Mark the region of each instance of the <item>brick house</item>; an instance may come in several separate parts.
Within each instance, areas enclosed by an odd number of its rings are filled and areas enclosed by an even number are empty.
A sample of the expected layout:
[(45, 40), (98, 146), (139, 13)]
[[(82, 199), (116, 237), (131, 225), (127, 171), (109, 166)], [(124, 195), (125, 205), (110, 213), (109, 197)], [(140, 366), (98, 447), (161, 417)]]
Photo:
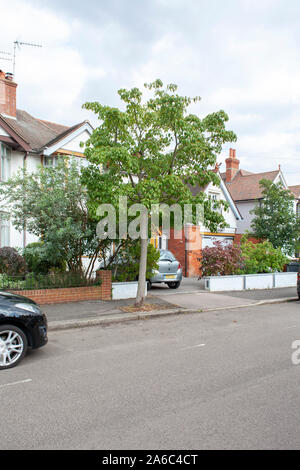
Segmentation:
[[(31, 172), (35, 171), (39, 165), (55, 165), (58, 154), (68, 155), (72, 158), (79, 158), (82, 165), (87, 164), (79, 142), (85, 142), (94, 130), (88, 121), (81, 122), (70, 127), (40, 119), (34, 117), (24, 110), (17, 109), (16, 91), (18, 86), (13, 80), (12, 75), (0, 71), (0, 181), (5, 181), (16, 173), (18, 169), (24, 167)], [(38, 239), (24, 230), (21, 234), (13, 228), (4, 203), (0, 208), (0, 247), (7, 246), (23, 248), (29, 243), (33, 242)]]
[(228, 226), (225, 228), (215, 233), (210, 232), (208, 228), (203, 225), (185, 227), (180, 233), (174, 233), (174, 229), (170, 229), (170, 237), (167, 241), (168, 248), (177, 258), (180, 262), (183, 268), (183, 274), (187, 277), (199, 276), (199, 261), (203, 248), (208, 246), (212, 246), (215, 241), (225, 241), (231, 243), (235, 240), (238, 222), (241, 221), (241, 215), (234, 202), (222, 178), (217, 164), (216, 171), (220, 179), (220, 186), (215, 186), (212, 182), (202, 189), (190, 188), (195, 195), (197, 191), (203, 191), (206, 195), (214, 200), (222, 200), (228, 202), (228, 210), (222, 210), (222, 214)]
[(294, 208), (299, 214), (300, 200), (300, 186), (288, 186), (280, 166), (276, 170), (267, 172), (255, 173), (240, 169), (240, 162), (236, 156), (236, 150), (230, 148), (229, 156), (226, 160), (226, 172), (222, 173), (221, 176), (242, 217), (241, 219), (237, 221), (237, 239), (240, 238), (239, 235), (243, 234), (247, 231), (251, 231), (251, 225), (254, 215), (250, 213), (260, 202), (262, 199), (262, 190), (259, 183), (262, 179), (268, 180), (275, 184), (280, 183), (288, 190), (289, 190), (295, 195), (295, 203)]

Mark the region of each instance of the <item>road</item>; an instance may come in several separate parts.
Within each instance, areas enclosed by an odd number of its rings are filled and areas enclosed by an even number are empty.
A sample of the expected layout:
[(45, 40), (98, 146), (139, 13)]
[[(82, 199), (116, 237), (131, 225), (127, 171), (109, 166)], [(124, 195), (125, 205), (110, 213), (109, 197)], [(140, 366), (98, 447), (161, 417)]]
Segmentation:
[(300, 366), (293, 365), (291, 359), (293, 341), (300, 338), (300, 306), (299, 301), (281, 304), (164, 318), (105, 327), (96, 327), (51, 333), (46, 348), (31, 352), (17, 368), (0, 372), (1, 420), (2, 426), (1, 449), (263, 449), (300, 449)]

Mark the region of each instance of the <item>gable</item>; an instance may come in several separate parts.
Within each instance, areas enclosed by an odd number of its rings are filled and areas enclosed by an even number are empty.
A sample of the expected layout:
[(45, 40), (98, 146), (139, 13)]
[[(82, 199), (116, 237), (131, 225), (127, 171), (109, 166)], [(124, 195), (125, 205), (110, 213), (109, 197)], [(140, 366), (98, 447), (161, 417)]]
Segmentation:
[(83, 149), (80, 145), (81, 142), (85, 142), (89, 139), (90, 135), (90, 133), (86, 130), (85, 130), (73, 138), (63, 146), (57, 151), (59, 154), (59, 150), (61, 150), (79, 153), (83, 153)]
[[(241, 220), (241, 216), (234, 202), (221, 177), (220, 178), (220, 186), (216, 186), (212, 183), (208, 184), (204, 191), (208, 196), (211, 192), (212, 195), (217, 195), (219, 200), (221, 200), (226, 201), (229, 205), (229, 214), (233, 216), (236, 220)], [(227, 218), (226, 213), (226, 212), (223, 215), (226, 221)]]
[(85, 142), (89, 138), (93, 131), (92, 126), (87, 122), (83, 122), (80, 126), (76, 128), (60, 139), (57, 140), (44, 149), (44, 155), (49, 156), (55, 153), (59, 153), (59, 149), (64, 153), (68, 152), (73, 153), (83, 153), (83, 149), (80, 146), (80, 142)]

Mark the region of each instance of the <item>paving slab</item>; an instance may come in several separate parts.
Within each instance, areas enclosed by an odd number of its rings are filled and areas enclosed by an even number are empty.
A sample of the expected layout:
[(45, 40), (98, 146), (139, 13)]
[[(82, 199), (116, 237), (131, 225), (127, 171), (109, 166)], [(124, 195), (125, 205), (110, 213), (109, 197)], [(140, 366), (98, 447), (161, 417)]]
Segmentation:
[(169, 302), (183, 308), (196, 309), (216, 308), (225, 307), (237, 306), (242, 304), (251, 305), (257, 301), (254, 299), (243, 299), (242, 303), (240, 298), (235, 297), (228, 295), (217, 295), (210, 293), (202, 292), (200, 293), (194, 292), (192, 293), (173, 294), (167, 295), (168, 302)]

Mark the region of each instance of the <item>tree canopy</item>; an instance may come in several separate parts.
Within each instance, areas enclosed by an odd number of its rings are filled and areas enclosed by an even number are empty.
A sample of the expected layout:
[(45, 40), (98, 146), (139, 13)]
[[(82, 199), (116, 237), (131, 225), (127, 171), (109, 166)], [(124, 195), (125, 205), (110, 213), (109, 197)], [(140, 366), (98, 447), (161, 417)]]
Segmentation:
[(295, 212), (294, 207), (294, 197), (291, 192), (287, 190), (281, 183), (276, 184), (268, 180), (261, 180), (260, 185), (263, 189), (262, 194), (262, 198), (259, 203), (251, 212), (254, 216), (251, 226), (254, 236), (259, 239), (269, 240), (275, 248), (281, 248), (287, 254), (294, 256), (300, 233), (300, 219)]
[[(226, 130), (227, 114), (223, 111), (212, 113), (202, 119), (196, 115), (187, 113), (189, 106), (199, 101), (199, 97), (192, 98), (179, 95), (175, 84), (164, 86), (160, 79), (154, 82), (145, 85), (146, 100), (139, 88), (118, 90), (118, 94), (123, 103), (121, 108), (112, 107), (95, 102), (85, 103), (84, 108), (91, 110), (98, 116), (100, 123), (86, 144), (85, 154), (91, 165), (84, 170), (84, 182), (88, 191), (90, 208), (95, 215), (99, 204), (110, 202), (117, 207), (120, 194), (128, 197), (131, 204), (139, 203), (150, 209), (153, 204), (194, 204), (202, 204), (204, 208), (204, 224), (212, 230), (226, 226), (222, 213), (214, 209), (213, 204), (201, 189), (211, 182), (219, 186), (219, 179), (214, 170), (217, 158), (226, 142), (234, 141), (236, 137), (232, 131)], [(147, 236), (141, 236), (141, 257), (137, 303), (143, 302), (147, 251)], [(140, 231), (142, 235), (148, 225), (147, 216), (141, 215)], [(99, 166), (105, 171), (99, 173)], [(198, 188), (198, 192), (191, 189)]]

